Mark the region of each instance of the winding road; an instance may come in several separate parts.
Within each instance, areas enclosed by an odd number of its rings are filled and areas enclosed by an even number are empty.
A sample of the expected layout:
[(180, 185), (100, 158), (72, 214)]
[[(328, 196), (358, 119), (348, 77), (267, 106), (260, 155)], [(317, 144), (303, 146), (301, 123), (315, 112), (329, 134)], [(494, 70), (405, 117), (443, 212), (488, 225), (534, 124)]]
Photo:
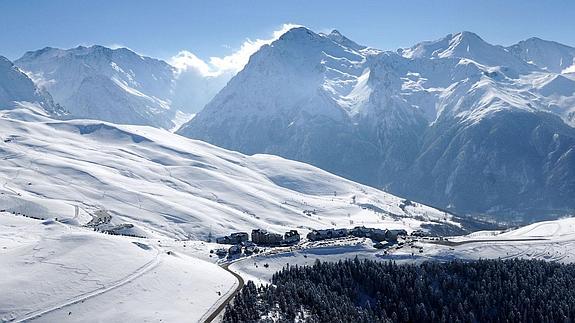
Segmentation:
[(226, 305), (231, 302), (234, 297), (238, 294), (243, 287), (245, 283), (242, 277), (238, 274), (229, 269), (229, 266), (233, 263), (226, 263), (220, 267), (225, 270), (234, 276), (238, 281), (238, 285), (217, 308), (215, 308), (211, 314), (204, 319), (204, 322), (209, 323), (213, 322), (225, 309)]

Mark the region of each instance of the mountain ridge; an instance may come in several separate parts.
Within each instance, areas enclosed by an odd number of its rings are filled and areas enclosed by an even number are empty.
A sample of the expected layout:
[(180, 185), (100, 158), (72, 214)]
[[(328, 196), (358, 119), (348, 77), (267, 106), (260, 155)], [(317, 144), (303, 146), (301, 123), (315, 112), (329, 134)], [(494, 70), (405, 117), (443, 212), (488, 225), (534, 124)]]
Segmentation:
[(17, 106), (17, 102), (24, 101), (38, 105), (40, 109), (49, 114), (60, 117), (68, 114), (63, 108), (54, 102), (50, 94), (37, 87), (33, 81), (23, 72), (14, 65), (11, 61), (0, 55), (0, 109), (10, 109)]
[[(326, 42), (327, 35), (316, 34), (307, 28), (301, 27), (289, 31), (277, 40), (254, 54), (245, 68), (233, 78), (197, 116), (178, 130), (180, 134), (244, 153), (269, 153), (310, 163), (348, 178), (377, 187), (382, 187), (409, 197), (414, 196), (430, 204), (472, 214), (495, 214), (500, 217), (515, 218), (539, 205), (532, 196), (568, 196), (574, 192), (575, 175), (559, 175), (561, 169), (568, 169), (575, 161), (569, 152), (575, 141), (575, 128), (561, 123), (574, 124), (573, 96), (566, 96), (572, 78), (565, 74), (564, 79), (549, 79), (553, 74), (534, 64), (525, 61), (504, 47), (489, 44), (475, 34), (467, 32), (455, 33), (435, 41), (425, 42), (394, 52), (351, 48), (336, 42)], [(515, 159), (504, 152), (509, 148), (498, 144), (494, 136), (485, 140), (479, 135), (486, 124), (493, 131), (507, 127), (522, 129), (515, 117), (527, 123), (524, 134), (538, 139), (524, 145), (525, 137), (512, 136), (523, 149)], [(475, 153), (460, 155), (466, 146), (491, 152), (494, 164), (488, 169), (478, 163), (479, 173), (457, 171), (459, 166), (428, 160), (427, 152), (439, 150), (438, 161), (443, 151), (449, 155), (447, 160), (460, 161), (464, 166), (477, 163)], [(550, 198), (553, 202), (543, 208), (542, 213), (569, 212), (575, 205)], [(533, 153), (551, 152), (546, 146), (559, 139), (558, 148), (565, 158), (531, 157)], [(508, 186), (488, 185), (494, 176), (508, 176)], [(448, 138), (441, 132), (451, 128), (458, 133), (467, 133), (460, 139)], [(417, 160), (427, 160), (429, 165), (442, 165), (442, 171), (431, 171)], [(505, 200), (488, 197), (499, 194), (519, 196)], [(426, 192), (426, 188), (418, 187), (420, 182), (427, 182), (435, 193)], [(485, 196), (485, 203), (473, 203), (474, 196)], [(562, 179), (560, 184), (534, 178)], [(529, 160), (534, 163), (528, 168), (517, 165)], [(482, 182), (466, 189), (465, 183)], [(555, 136), (553, 130), (561, 128), (562, 135)], [(501, 169), (523, 170), (505, 173)], [(468, 199), (457, 197), (469, 193)]]

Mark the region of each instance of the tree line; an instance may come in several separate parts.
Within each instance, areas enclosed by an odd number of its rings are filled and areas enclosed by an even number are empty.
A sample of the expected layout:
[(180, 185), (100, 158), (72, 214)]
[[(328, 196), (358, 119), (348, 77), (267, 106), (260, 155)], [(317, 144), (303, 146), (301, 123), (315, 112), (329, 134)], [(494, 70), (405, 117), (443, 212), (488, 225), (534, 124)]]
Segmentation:
[(272, 284), (259, 286), (249, 281), (226, 309), (223, 322), (291, 322), (296, 321), (315, 322), (575, 322), (575, 266), (536, 260), (480, 260), (471, 262), (457, 261), (399, 265), (394, 262), (380, 262), (355, 258), (335, 263), (318, 261), (312, 266), (288, 266), (273, 275)]

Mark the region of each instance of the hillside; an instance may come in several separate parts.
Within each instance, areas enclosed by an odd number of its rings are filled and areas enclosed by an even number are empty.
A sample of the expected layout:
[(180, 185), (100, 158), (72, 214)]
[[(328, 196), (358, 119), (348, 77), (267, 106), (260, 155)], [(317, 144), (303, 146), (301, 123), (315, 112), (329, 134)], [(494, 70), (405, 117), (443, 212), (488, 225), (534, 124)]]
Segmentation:
[(220, 299), (218, 292), (224, 294), (238, 285), (235, 278), (216, 265), (197, 258), (180, 253), (166, 253), (172, 249), (159, 246), (155, 241), (106, 235), (91, 230), (50, 220), (39, 221), (0, 211), (0, 289), (8, 292), (0, 294), (0, 321), (33, 322), (61, 322), (67, 320), (87, 322), (115, 321), (120, 316), (129, 321), (161, 320), (168, 321), (199, 321)]
[(23, 107), (3, 112), (0, 118), (2, 137), (0, 144), (2, 184), (0, 199), (5, 210), (39, 218), (71, 219), (80, 224), (107, 222), (107, 226), (134, 225), (130, 233), (143, 236), (163, 236), (204, 240), (235, 231), (263, 228), (278, 232), (290, 229), (306, 230), (325, 227), (367, 225), (381, 227), (397, 227), (415, 230), (423, 224), (442, 223), (458, 227), (451, 215), (417, 203), (404, 205), (404, 199), (341, 178), (305, 164), (267, 155), (247, 156), (173, 134), (165, 130), (141, 126), (122, 126), (90, 120), (57, 121), (35, 113)]
[(63, 116), (67, 112), (61, 107), (54, 103), (50, 94), (37, 87), (31, 79), (11, 62), (4, 57), (0, 56), (0, 109), (10, 109), (17, 106), (17, 102), (26, 102), (36, 104), (38, 111), (42, 111), (53, 116)]

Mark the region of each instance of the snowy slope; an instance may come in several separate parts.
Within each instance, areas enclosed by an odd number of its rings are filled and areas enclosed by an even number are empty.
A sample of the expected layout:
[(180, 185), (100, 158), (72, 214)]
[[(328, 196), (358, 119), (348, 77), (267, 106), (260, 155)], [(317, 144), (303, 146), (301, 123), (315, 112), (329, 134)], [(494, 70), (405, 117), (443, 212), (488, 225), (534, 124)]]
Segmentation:
[(61, 107), (54, 103), (50, 95), (36, 87), (32, 80), (30, 79), (7, 59), (0, 55), (0, 109), (8, 109), (14, 107), (16, 102), (24, 101), (37, 104), (39, 110), (43, 110), (47, 113), (57, 116), (64, 115), (65, 111)]
[[(298, 228), (305, 232), (309, 228), (366, 225), (381, 227), (398, 226), (412, 230), (432, 221), (453, 223), (451, 216), (421, 204), (400, 208), (403, 199), (335, 176), (311, 166), (268, 155), (247, 156), (218, 148), (202, 142), (188, 139), (157, 128), (138, 126), (120, 126), (98, 121), (56, 121), (34, 113), (24, 107), (4, 113), (0, 119), (2, 141), (0, 145), (1, 203), (6, 210), (36, 217), (74, 218), (82, 225), (105, 212), (113, 217), (109, 225), (134, 224), (133, 232), (137, 235), (205, 239), (234, 231), (264, 228), (278, 232)], [(305, 215), (304, 211), (314, 211), (314, 215)]]
[(171, 120), (176, 112), (170, 105), (174, 82), (175, 68), (162, 61), (139, 55), (125, 48), (111, 49), (102, 46), (80, 47), (67, 50), (47, 47), (41, 50), (28, 52), (21, 58), (16, 61), (17, 65), (28, 73), (39, 86), (43, 87), (53, 95), (54, 99), (68, 109), (74, 117), (81, 117), (109, 121), (119, 123), (152, 125), (171, 129), (174, 125)]
[(557, 220), (540, 222), (506, 232), (484, 231), (471, 234), (467, 236), (451, 238), (455, 245), (447, 246), (428, 243), (424, 244), (425, 253), (421, 255), (421, 259), (436, 259), (440, 260), (451, 259), (467, 259), (494, 258), (507, 259), (511, 258), (534, 259), (571, 263), (575, 262), (575, 218), (567, 218)]
[(0, 211), (0, 287), (4, 292), (0, 297), (0, 321), (21, 321), (60, 322), (66, 320), (88, 322), (117, 321), (120, 317), (128, 321), (198, 321), (219, 299), (218, 291), (224, 293), (238, 284), (234, 277), (214, 264), (178, 253), (167, 254), (166, 250), (147, 240), (106, 235), (86, 229), (51, 221), (38, 221)]
[(575, 143), (575, 91), (572, 75), (552, 73), (505, 47), (490, 44), (471, 32), (454, 33), (438, 40), (424, 42), (408, 48), (384, 52), (357, 44), (335, 31), (330, 34), (318, 34), (302, 27), (292, 29), (270, 45), (263, 47), (251, 57), (250, 61), (206, 107), (177, 132), (183, 135), (247, 154), (268, 153), (306, 162), (350, 179), (377, 187), (383, 187), (394, 193), (464, 213), (489, 213), (507, 220), (528, 220), (521, 215), (535, 216), (563, 214), (575, 208), (571, 198), (575, 180), (573, 147)]
[(118, 123), (151, 125), (168, 129), (177, 128), (184, 122), (190, 120), (192, 114), (198, 111), (223, 87), (232, 75), (228, 73), (220, 75), (206, 76), (191, 68), (187, 69), (180, 66), (173, 66), (162, 60), (140, 55), (126, 48), (113, 49), (97, 45), (87, 47), (81, 46), (69, 49), (62, 49), (49, 47), (39, 50), (28, 52), (15, 62), (22, 69), (34, 80), (38, 87), (48, 90), (53, 95), (55, 100), (68, 108), (72, 113), (72, 117), (96, 119)]
[(539, 38), (533, 37), (506, 48), (510, 52), (524, 60), (533, 64), (545, 70), (556, 73), (575, 73), (575, 48), (551, 41), (544, 40)]

